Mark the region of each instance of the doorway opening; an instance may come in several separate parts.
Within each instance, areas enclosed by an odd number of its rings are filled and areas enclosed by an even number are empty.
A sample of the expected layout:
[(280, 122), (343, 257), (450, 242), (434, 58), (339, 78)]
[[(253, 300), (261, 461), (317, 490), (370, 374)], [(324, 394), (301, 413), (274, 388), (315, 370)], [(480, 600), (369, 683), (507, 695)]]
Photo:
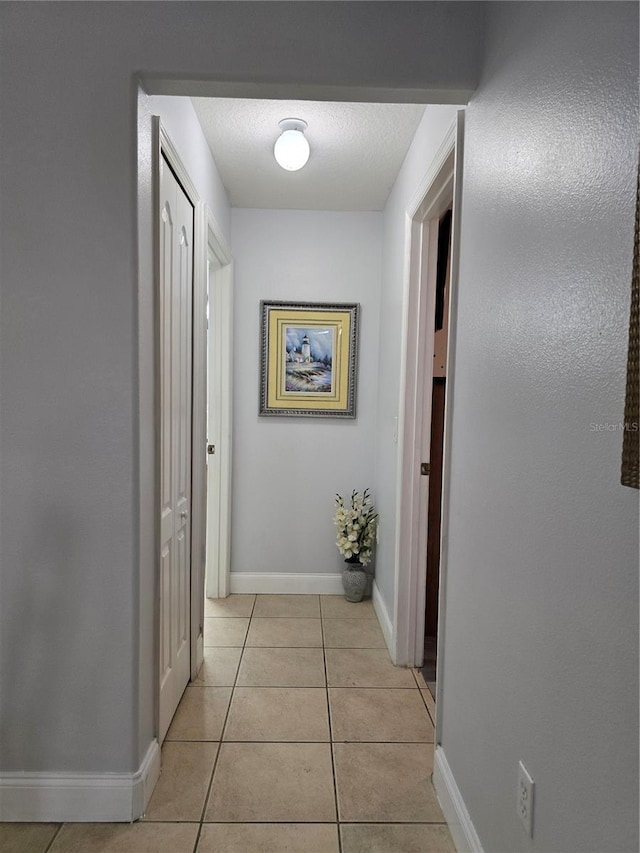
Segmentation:
[(408, 276), (403, 359), (404, 399), (401, 408), (401, 459), (396, 572), (396, 641), (394, 663), (401, 665), (422, 668), (425, 661), (425, 637), (429, 637), (427, 648), (427, 662), (432, 664), (425, 680), (436, 696), (436, 743), (440, 742), (444, 659), (444, 628), (448, 515), (448, 477), (451, 449), (448, 439), (452, 417), (452, 392), (455, 346), (456, 286), (457, 276), (464, 123), (464, 113), (461, 109), (407, 213)]
[[(230, 502), (221, 498), (216, 500), (224, 481), (230, 481), (230, 464), (226, 471), (221, 463), (224, 442), (222, 436), (227, 435), (226, 447), (230, 457), (230, 422), (226, 428), (221, 425), (214, 394), (210, 389), (208, 405), (210, 416), (202, 441), (194, 439), (193, 446), (196, 455), (203, 454), (203, 477), (209, 496), (207, 503), (207, 558), (206, 597), (211, 598), (224, 597), (233, 589), (234, 576), (229, 577), (228, 560)], [(410, 224), (411, 234), (416, 236), (415, 245), (412, 239), (411, 249), (420, 271), (428, 269), (434, 257), (433, 241), (437, 236), (437, 217), (442, 215), (441, 203), (451, 203), (453, 166), (455, 146), (455, 129), (452, 125), (452, 130), (433, 160), (438, 166), (438, 171), (430, 170), (431, 179), (421, 197), (416, 193), (417, 202)], [(209, 291), (209, 347), (206, 351), (206, 318), (205, 323), (205, 360), (208, 364), (210, 379), (218, 371), (227, 372), (226, 384), (229, 391), (225, 396), (230, 397), (232, 359), (230, 353), (225, 367), (219, 349), (223, 346), (224, 334), (230, 332), (231, 322), (220, 321), (220, 335), (216, 331), (216, 324), (221, 314), (216, 294), (220, 292), (219, 282), (224, 282), (225, 268), (229, 266), (230, 257), (216, 252), (215, 240), (209, 243), (209, 253), (204, 252), (205, 306), (206, 313), (206, 292)], [(416, 647), (419, 618), (421, 631), (419, 659), (421, 664), (424, 647), (424, 619), (426, 594), (422, 578), (422, 592), (408, 596), (413, 626), (411, 639), (407, 643), (407, 655), (392, 655), (396, 664), (415, 666), (418, 662)], [(200, 582), (197, 576), (192, 574), (192, 610), (191, 614), (192, 632), (197, 632), (196, 647), (191, 656), (192, 679), (196, 672), (203, 653), (204, 593), (200, 604), (199, 596), (193, 596), (194, 584), (200, 591)], [(400, 603), (393, 616), (387, 614), (387, 621), (390, 627), (387, 636), (389, 647), (396, 645), (397, 636), (406, 633), (408, 640), (404, 587), (396, 596)], [(418, 312), (414, 313), (409, 307), (410, 323), (415, 315), (420, 317), (419, 332), (425, 328), (425, 318), (435, 312), (435, 298), (432, 306), (430, 293), (417, 293)], [(431, 400), (426, 400), (427, 395), (422, 390), (412, 404), (424, 416), (424, 407), (428, 406), (430, 415)], [(193, 545), (192, 554), (204, 576), (204, 557), (202, 548), (206, 541), (203, 536), (199, 549)], [(422, 549), (421, 534), (418, 530), (418, 535), (402, 536), (396, 539), (409, 542), (412, 549), (417, 542)], [(425, 344), (417, 335), (415, 354), (419, 360), (424, 361)], [(203, 233), (197, 221), (195, 240), (201, 240), (207, 233), (206, 219)], [(415, 385), (401, 377), (409, 397), (416, 391)], [(417, 616), (416, 603), (419, 599), (422, 607), (422, 617)], [(216, 504), (218, 510), (227, 511), (227, 518), (216, 516)], [(422, 447), (418, 447), (417, 460), (428, 458), (422, 454)], [(423, 492), (427, 478), (417, 487)], [(212, 530), (216, 523), (219, 529), (217, 533)], [(194, 494), (193, 507), (195, 512), (196, 499)], [(236, 553), (233, 560), (240, 562)], [(226, 547), (222, 542), (226, 534)], [(253, 583), (251, 577), (243, 578)], [(434, 356), (431, 349), (429, 360)], [(213, 508), (214, 520), (210, 517)], [(274, 582), (280, 580), (274, 575)], [(396, 637), (393, 630), (397, 626)], [(228, 304), (230, 310), (230, 292)]]
[(439, 577), (440, 573), (440, 541), (446, 386), (449, 317), (449, 290), (450, 286), (452, 209), (450, 206), (438, 223), (435, 301), (434, 345), (431, 402), (429, 481), (427, 520), (427, 544), (424, 655), (422, 670), (423, 677), (434, 699), (436, 691), (436, 681)]

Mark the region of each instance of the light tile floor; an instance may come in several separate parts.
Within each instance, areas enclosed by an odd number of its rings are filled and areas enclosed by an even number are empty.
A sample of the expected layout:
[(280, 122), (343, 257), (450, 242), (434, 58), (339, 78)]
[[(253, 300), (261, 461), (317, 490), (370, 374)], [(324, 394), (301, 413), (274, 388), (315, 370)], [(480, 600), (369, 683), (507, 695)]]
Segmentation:
[(352, 605), (340, 596), (233, 595), (227, 599), (205, 602), (205, 662), (197, 680), (187, 687), (163, 745), (161, 776), (143, 819), (135, 824), (0, 824), (1, 853), (419, 853), (456, 853), (431, 783), (435, 706), (420, 672), (392, 667), (371, 601)]

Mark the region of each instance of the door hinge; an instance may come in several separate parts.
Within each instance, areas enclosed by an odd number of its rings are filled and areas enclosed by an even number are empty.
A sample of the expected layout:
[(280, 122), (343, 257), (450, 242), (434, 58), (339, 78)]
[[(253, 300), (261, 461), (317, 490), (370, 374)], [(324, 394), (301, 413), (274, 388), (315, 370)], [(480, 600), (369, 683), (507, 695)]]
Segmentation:
[(214, 455), (215, 453), (215, 445), (213, 444), (208, 444), (207, 447), (207, 451), (208, 455)]
[(430, 475), (430, 463), (426, 462), (422, 462), (420, 467), (420, 471), (421, 475), (426, 476)]

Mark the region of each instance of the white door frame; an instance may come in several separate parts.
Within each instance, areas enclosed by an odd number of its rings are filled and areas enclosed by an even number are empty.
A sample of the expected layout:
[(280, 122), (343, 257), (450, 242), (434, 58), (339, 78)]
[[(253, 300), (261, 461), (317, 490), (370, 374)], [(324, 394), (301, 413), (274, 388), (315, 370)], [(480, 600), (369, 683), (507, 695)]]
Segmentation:
[(207, 365), (206, 360), (207, 321), (206, 316), (207, 283), (206, 244), (206, 227), (207, 205), (199, 199), (195, 208), (194, 237), (193, 347), (192, 457), (191, 600), (191, 680), (196, 677), (204, 658), (204, 597), (206, 522), (206, 400)]
[(465, 110), (459, 110), (457, 115), (455, 150), (453, 201), (451, 237), (451, 259), (449, 301), (449, 318), (447, 352), (447, 379), (445, 393), (445, 404), (440, 546), (440, 574), (438, 610), (438, 623), (436, 675), (436, 705), (440, 710), (436, 713), (435, 730), (435, 744), (442, 744), (443, 697), (446, 648), (445, 644), (448, 542), (450, 508), (451, 442), (454, 408), (453, 397), (457, 327), (458, 286), (460, 258), (461, 220), (463, 176)]
[[(446, 586), (446, 549), (449, 464), (450, 460), (451, 390), (453, 386), (453, 369), (459, 241), (459, 221), (463, 119), (464, 113), (460, 110), (457, 120), (451, 126), (407, 212), (406, 229), (407, 268), (405, 294), (404, 343), (401, 387), (403, 391), (400, 410), (400, 456), (396, 536), (395, 602), (394, 622), (395, 628), (394, 661), (397, 665), (420, 666), (423, 660), (427, 560), (427, 521), (429, 477), (420, 474), (420, 465), (430, 460), (430, 435), (433, 374), (433, 364), (438, 220), (453, 202), (451, 265), (449, 296), (449, 343), (447, 355), (447, 374), (443, 471), (443, 507), (441, 541), (438, 644), (438, 671), (441, 672), (441, 639), (444, 627), (444, 597)], [(442, 680), (438, 675), (438, 690)]]
[(215, 448), (214, 454), (208, 456), (206, 511), (206, 596), (210, 598), (224, 598), (229, 594), (230, 570), (232, 434), (232, 344), (233, 314), (233, 269), (231, 253), (220, 228), (209, 210), (206, 225), (209, 313), (208, 348), (208, 431), (207, 442)]

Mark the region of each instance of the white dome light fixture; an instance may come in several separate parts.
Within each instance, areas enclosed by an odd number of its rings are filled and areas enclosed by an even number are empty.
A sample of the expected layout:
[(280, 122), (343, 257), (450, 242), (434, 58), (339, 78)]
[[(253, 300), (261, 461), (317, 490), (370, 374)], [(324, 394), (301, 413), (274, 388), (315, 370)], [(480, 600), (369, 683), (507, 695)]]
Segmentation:
[(310, 153), (310, 147), (304, 133), (308, 125), (303, 119), (289, 118), (280, 121), (279, 126), (282, 132), (276, 141), (274, 147), (274, 156), (279, 165), (284, 169), (290, 171), (296, 171), (300, 169), (307, 163)]

